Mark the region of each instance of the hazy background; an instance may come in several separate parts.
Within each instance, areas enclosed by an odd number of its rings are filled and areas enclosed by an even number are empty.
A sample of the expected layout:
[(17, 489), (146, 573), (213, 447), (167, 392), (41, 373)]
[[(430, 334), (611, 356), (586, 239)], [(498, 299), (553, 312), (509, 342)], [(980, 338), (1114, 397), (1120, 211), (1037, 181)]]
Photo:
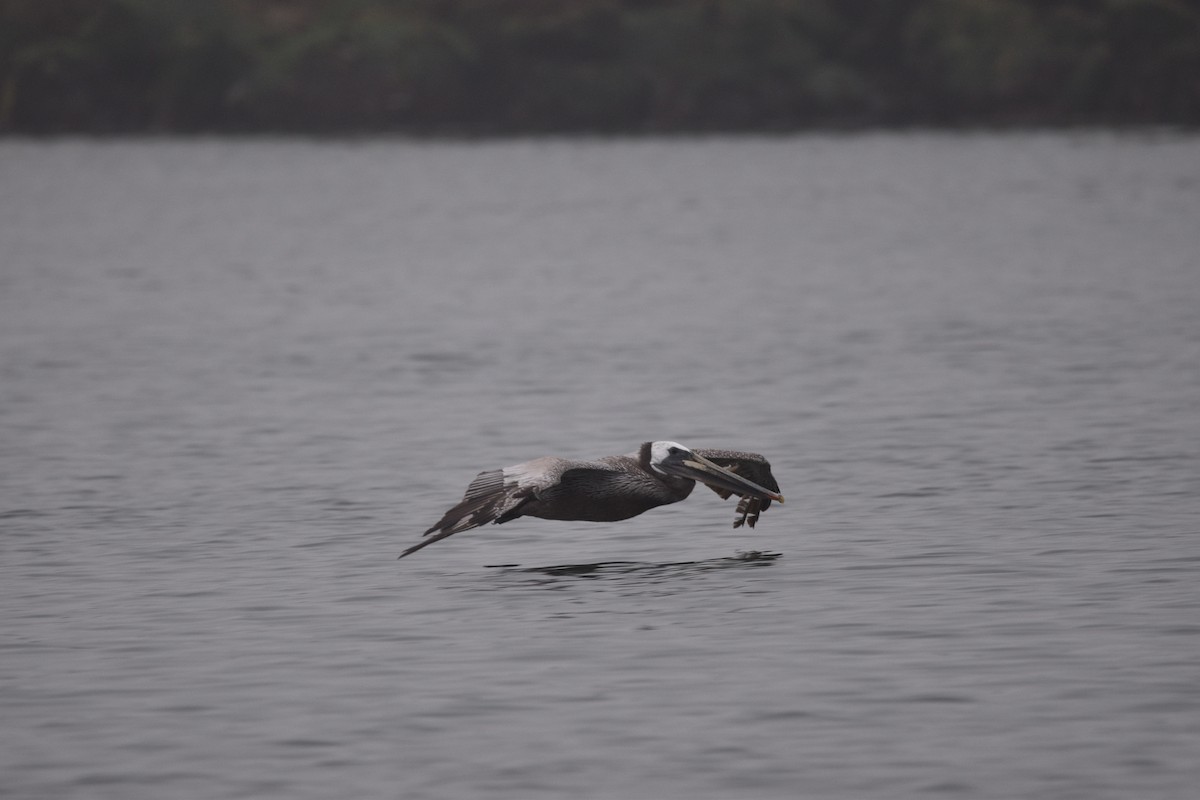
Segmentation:
[(456, 133), (752, 131), (911, 125), (1197, 124), (1200, 116), (1200, 7), (1190, 0), (472, 0), (2, 0), (0, 12), (0, 130), (31, 132), (263, 131)]

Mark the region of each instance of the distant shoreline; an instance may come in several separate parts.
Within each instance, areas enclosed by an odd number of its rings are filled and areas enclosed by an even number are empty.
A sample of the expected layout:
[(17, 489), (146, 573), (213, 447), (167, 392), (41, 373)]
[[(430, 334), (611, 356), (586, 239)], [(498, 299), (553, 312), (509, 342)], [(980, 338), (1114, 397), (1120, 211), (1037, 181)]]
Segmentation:
[(684, 135), (911, 130), (1011, 130), (1200, 125), (1200, 10), (1164, 0), (1109, 2), (1006, 0), (915, 2), (872, 0), (827, 4), (797, 0), (581, 0), (568, 4), (515, 0), (478, 3), (424, 0), (356, 2), (217, 0), (201, 3), (130, 0), (44, 0), (6, 3), (0, 47), (0, 134), (401, 136), (474, 139), (537, 135)]

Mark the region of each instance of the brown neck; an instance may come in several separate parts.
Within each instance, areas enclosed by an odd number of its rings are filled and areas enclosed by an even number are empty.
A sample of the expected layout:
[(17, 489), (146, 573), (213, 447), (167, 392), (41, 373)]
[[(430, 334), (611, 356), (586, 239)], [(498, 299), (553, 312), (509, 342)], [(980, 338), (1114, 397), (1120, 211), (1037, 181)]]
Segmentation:
[(650, 463), (652, 442), (646, 442), (641, 445), (639, 452), (639, 464), (644, 471), (651, 472)]

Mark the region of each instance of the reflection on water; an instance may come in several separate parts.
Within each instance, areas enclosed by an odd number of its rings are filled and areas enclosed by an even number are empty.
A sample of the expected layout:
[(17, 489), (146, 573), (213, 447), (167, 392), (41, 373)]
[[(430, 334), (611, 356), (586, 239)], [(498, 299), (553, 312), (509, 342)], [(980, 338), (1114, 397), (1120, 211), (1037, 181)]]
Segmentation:
[(618, 576), (643, 575), (649, 577), (674, 576), (685, 577), (691, 573), (720, 569), (768, 566), (783, 554), (759, 551), (746, 551), (732, 556), (693, 561), (654, 563), (626, 561), (614, 561), (534, 567), (522, 567), (518, 564), (498, 565), (489, 565), (489, 568), (512, 573), (539, 573), (551, 576), (568, 576), (594, 579)]
[[(0, 720), (0, 793), (6, 798), (373, 798), (527, 800), (558, 798), (986, 798), (1191, 799), (1197, 784), (1200, 538), (1200, 140), (1190, 136), (1069, 133), (458, 143), (256, 141), (0, 141)], [(540, 456), (628, 452), (651, 438), (765, 453), (789, 500), (751, 530), (729, 528), (731, 506), (708, 492), (612, 526), (523, 520), (461, 533), (398, 563), (394, 556), (439, 516), (477, 472)]]

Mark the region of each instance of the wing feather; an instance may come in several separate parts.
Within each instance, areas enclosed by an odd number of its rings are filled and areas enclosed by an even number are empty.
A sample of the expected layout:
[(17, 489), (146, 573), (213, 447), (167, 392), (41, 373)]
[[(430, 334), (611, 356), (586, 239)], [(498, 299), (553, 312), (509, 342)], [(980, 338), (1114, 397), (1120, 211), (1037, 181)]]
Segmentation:
[[(694, 452), (720, 466), (774, 492), (780, 492), (780, 488), (766, 458), (756, 453), (717, 449), (696, 449)], [(756, 525), (760, 514), (770, 506), (772, 501), (748, 496), (741, 496), (737, 508), (733, 527), (737, 528), (745, 524), (752, 528)], [(727, 490), (710, 486), (722, 499), (728, 499), (733, 493)]]
[(422, 541), (400, 553), (402, 558), (448, 536), (489, 523), (503, 523), (520, 516), (522, 507), (542, 491), (557, 483), (567, 462), (562, 459), (546, 457), (500, 469), (480, 472), (468, 486), (461, 501), (446, 512), (438, 522), (426, 530)]

